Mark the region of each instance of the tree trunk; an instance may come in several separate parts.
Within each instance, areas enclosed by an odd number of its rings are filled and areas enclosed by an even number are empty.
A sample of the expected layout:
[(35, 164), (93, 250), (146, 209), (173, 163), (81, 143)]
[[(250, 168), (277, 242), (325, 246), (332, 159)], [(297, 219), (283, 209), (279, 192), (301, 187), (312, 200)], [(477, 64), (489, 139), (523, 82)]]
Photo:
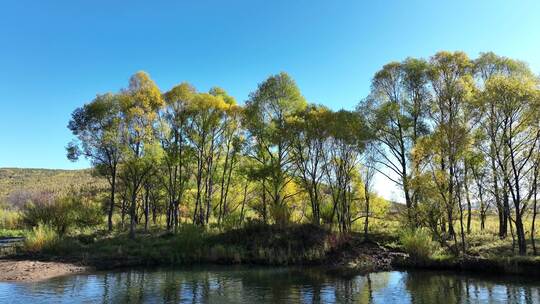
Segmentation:
[(504, 209), (503, 218), (503, 230), (504, 234), (503, 237), (504, 239), (507, 235), (508, 225), (512, 225), (509, 223), (511, 219), (510, 218), (511, 214), (510, 213), (510, 206), (508, 190), (505, 186), (505, 190), (503, 190), (503, 205)]
[(155, 226), (157, 223), (157, 206), (155, 202), (154, 203), (152, 207), (152, 221)]
[(126, 206), (126, 199), (124, 198), (122, 199), (121, 214), (121, 230), (123, 231), (125, 228), (125, 224)]
[(366, 198), (365, 200), (366, 206), (365, 210), (366, 214), (365, 213), (364, 231), (364, 239), (367, 240), (368, 240), (368, 231), (369, 219), (369, 215), (370, 209), (369, 211), (370, 204), (370, 200), (369, 195), (366, 194)]
[(480, 215), (480, 228), (482, 232), (485, 228), (485, 225), (486, 213), (482, 211)]
[(263, 220), (266, 225), (267, 222), (267, 205), (266, 192), (266, 188), (265, 181), (263, 178), (262, 188), (263, 194), (262, 192), (263, 210)]
[(458, 201), (459, 205), (460, 217), (460, 228), (461, 236), (462, 252), (465, 256), (466, 251), (465, 234), (465, 232), (463, 220), (463, 207), (461, 199), (461, 194), (457, 194), (459, 195)]
[(148, 232), (149, 214), (149, 191), (147, 188), (145, 192), (144, 205), (144, 210), (145, 224), (144, 228), (145, 232)]
[(535, 225), (537, 213), (537, 200), (536, 195), (537, 197), (536, 190), (534, 196), (536, 197), (534, 198), (533, 211), (533, 215), (531, 227), (531, 241), (534, 255), (537, 255), (537, 250), (535, 244)]
[(115, 201), (116, 183), (116, 170), (113, 170), (113, 173), (111, 179), (111, 192), (110, 203), (108, 213), (108, 231), (112, 233), (113, 227), (113, 223), (112, 219), (113, 215)]
[[(522, 220), (522, 216), (519, 214), (520, 215), (516, 215), (516, 219), (515, 223), (516, 231), (518, 242), (518, 246), (519, 254), (522, 255), (526, 255), (526, 241), (523, 223)], [(518, 210), (516, 210), (516, 213), (518, 213)]]
[(173, 220), (174, 232), (177, 233), (179, 225), (179, 202), (178, 200), (173, 203), (174, 208), (173, 211)]
[(468, 180), (469, 179), (465, 178), (465, 189), (466, 193), (467, 211), (467, 224), (466, 226), (467, 234), (470, 234), (471, 232), (471, 227), (472, 209), (472, 205), (471, 203), (469, 189), (468, 184)]
[(536, 163), (535, 166), (534, 174), (533, 187), (533, 211), (530, 236), (534, 256), (535, 255), (537, 255), (537, 251), (535, 243), (535, 224), (537, 212), (537, 208), (538, 180), (538, 163)]
[(129, 237), (132, 239), (136, 238), (135, 237), (135, 228), (137, 220), (136, 215), (136, 207), (137, 191), (134, 189), (132, 193), (131, 199), (130, 210), (130, 224)]
[(240, 225), (242, 225), (244, 220), (244, 211), (247, 198), (248, 181), (246, 179), (246, 183), (244, 187), (244, 194), (243, 198), (242, 203), (240, 214)]

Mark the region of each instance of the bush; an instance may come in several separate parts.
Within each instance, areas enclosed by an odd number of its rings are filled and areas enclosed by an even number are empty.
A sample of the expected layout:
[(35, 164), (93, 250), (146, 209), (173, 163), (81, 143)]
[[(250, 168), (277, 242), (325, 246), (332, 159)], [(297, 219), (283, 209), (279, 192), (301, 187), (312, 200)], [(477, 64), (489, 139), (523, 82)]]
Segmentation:
[(409, 254), (412, 259), (417, 260), (426, 260), (431, 257), (433, 253), (437, 250), (437, 243), (432, 240), (432, 237), (428, 230), (421, 229), (414, 230), (407, 230), (400, 235), (400, 241), (403, 246), (405, 251)]
[(269, 211), (271, 216), (274, 220), (277, 225), (281, 227), (285, 227), (290, 221), (291, 216), (291, 212), (290, 208), (286, 205), (270, 205)]
[(20, 228), (20, 216), (18, 212), (14, 210), (6, 209), (0, 209), (0, 229), (16, 229)]
[(231, 230), (237, 228), (240, 226), (240, 219), (241, 217), (239, 212), (233, 212), (235, 213), (231, 213), (225, 216), (222, 222), (223, 231), (224, 230), (226, 231)]
[(38, 226), (40, 223), (51, 226), (57, 234), (61, 236), (67, 233), (69, 229), (74, 227), (81, 228), (97, 226), (103, 222), (103, 217), (100, 205), (87, 198), (76, 194), (71, 194), (62, 197), (45, 200), (40, 200), (29, 202), (22, 211), (22, 220), (27, 226), (34, 227)]
[(45, 249), (50, 248), (56, 244), (59, 239), (57, 234), (55, 230), (51, 226), (40, 223), (29, 232), (26, 237), (24, 244), (25, 249), (30, 252), (39, 252)]

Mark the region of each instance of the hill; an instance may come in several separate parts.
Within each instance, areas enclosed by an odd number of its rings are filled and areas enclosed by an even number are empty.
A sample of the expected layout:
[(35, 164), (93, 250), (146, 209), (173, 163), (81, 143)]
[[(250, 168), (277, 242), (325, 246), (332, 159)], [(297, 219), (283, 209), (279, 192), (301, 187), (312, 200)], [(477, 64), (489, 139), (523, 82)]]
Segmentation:
[(11, 168), (0, 168), (0, 204), (5, 203), (10, 203), (10, 197), (13, 198), (19, 194), (26, 192), (37, 192), (44, 191), (58, 193), (62, 193), (73, 188), (90, 187), (101, 187), (106, 186), (106, 181), (102, 178), (94, 176), (91, 169), (73, 170), (41, 169)]

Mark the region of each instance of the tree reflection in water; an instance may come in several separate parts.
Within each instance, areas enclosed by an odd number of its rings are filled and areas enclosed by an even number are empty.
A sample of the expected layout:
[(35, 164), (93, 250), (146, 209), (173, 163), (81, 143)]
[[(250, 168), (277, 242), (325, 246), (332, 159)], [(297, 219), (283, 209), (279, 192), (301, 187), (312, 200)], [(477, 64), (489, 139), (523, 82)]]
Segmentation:
[(269, 303), (479, 303), (540, 303), (540, 282), (516, 277), (510, 278), (483, 277), (445, 272), (414, 271), (410, 272), (383, 272), (347, 277), (331, 274), (324, 270), (313, 268), (285, 268), (207, 267), (178, 270), (167, 269), (157, 270), (133, 270), (70, 276), (37, 283), (0, 283), (0, 302), (41, 303), (75, 302), (130, 303)]

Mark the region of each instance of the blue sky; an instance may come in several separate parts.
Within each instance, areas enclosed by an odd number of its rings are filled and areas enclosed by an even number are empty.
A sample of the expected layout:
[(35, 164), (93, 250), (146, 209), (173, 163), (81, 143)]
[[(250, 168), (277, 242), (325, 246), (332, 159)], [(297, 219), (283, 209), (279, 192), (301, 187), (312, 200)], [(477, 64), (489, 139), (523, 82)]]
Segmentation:
[(527, 61), (537, 74), (540, 70), (540, 1), (368, 1), (268, 1), (47, 1), (1, 0), (0, 9), (0, 167), (80, 168), (89, 166), (86, 162), (71, 163), (65, 157), (64, 147), (72, 138), (66, 127), (72, 111), (99, 93), (118, 90), (126, 85), (129, 76), (139, 70), (147, 71), (163, 91), (180, 82), (189, 81), (202, 91), (216, 85), (223, 87), (240, 102), (245, 101), (249, 93), (270, 74), (286, 71), (294, 78), (309, 101), (325, 104), (335, 109), (342, 108), (351, 109), (368, 93), (371, 77), (383, 64), (409, 56), (427, 57), (440, 50), (463, 50), (473, 57), (482, 51), (490, 51)]

